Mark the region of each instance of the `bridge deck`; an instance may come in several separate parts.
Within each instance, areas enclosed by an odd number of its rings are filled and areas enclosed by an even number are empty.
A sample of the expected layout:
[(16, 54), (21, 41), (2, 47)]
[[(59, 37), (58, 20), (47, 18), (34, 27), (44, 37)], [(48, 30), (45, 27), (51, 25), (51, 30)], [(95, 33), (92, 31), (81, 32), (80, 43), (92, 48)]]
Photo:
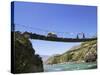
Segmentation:
[(34, 34), (30, 34), (30, 38), (33, 39), (43, 40), (47, 41), (51, 41), (64, 42), (83, 42), (88, 41), (97, 40), (97, 38), (78, 38), (80, 39), (74, 38), (64, 38), (56, 37), (58, 38), (43, 36), (45, 35)]

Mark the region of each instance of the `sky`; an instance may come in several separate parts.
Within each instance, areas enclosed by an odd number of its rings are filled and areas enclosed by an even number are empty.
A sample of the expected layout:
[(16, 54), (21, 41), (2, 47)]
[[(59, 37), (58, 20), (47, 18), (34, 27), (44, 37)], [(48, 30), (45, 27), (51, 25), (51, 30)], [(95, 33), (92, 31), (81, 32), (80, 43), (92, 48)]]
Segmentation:
[[(54, 32), (60, 37), (72, 37), (76, 38), (76, 34), (82, 32), (84, 32), (86, 36), (87, 37), (96, 34), (97, 30), (97, 7), (93, 6), (85, 6), (75, 5), (57, 4), (41, 3), (27, 2), (15, 2), (14, 7), (14, 21), (16, 30), (23, 31), (21, 32), (27, 31), (40, 34), (47, 35), (49, 31), (50, 32)], [(54, 42), (38, 40), (31, 40), (33, 47), (35, 50), (37, 54), (44, 55), (48, 55), (61, 54), (65, 52), (71, 48), (72, 47), (80, 44), (80, 42), (76, 43), (71, 43), (65, 42), (67, 43), (61, 42)]]

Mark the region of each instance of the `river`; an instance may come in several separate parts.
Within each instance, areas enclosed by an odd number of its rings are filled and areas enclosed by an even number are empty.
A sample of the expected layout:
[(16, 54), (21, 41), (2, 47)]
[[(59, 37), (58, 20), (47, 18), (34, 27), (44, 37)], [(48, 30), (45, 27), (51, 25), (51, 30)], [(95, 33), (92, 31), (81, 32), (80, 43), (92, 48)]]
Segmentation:
[(44, 72), (54, 72), (61, 71), (65, 71), (78, 70), (82, 70), (89, 69), (93, 69), (97, 68), (97, 63), (69, 63), (65, 64), (60, 64), (48, 65), (44, 65)]

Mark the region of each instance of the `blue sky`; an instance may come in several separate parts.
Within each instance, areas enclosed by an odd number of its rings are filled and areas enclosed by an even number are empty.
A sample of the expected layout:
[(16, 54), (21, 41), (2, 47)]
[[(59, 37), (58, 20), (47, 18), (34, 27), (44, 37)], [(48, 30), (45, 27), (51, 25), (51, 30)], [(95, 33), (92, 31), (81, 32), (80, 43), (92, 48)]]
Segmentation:
[[(56, 4), (40, 3), (22, 2), (15, 2), (14, 18), (14, 22), (16, 25), (16, 30), (24, 31), (28, 31), (45, 35), (47, 35), (48, 32), (54, 32), (60, 37), (76, 37), (76, 34), (70, 35), (71, 33), (75, 33), (84, 32), (86, 36), (94, 35), (97, 31), (97, 8), (94, 6), (86, 6), (72, 5)], [(63, 43), (46, 41), (38, 40), (31, 40), (34, 48), (35, 49), (37, 54), (45, 55), (60, 54), (67, 51), (69, 49), (73, 46), (78, 44), (80, 43)], [(38, 30), (35, 28), (44, 29), (42, 30)], [(57, 33), (58, 32), (66, 32), (64, 33)], [(27, 26), (25, 27), (21, 26), (23, 25)], [(46, 30), (48, 31), (43, 31)], [(67, 33), (68, 32), (70, 33)]]

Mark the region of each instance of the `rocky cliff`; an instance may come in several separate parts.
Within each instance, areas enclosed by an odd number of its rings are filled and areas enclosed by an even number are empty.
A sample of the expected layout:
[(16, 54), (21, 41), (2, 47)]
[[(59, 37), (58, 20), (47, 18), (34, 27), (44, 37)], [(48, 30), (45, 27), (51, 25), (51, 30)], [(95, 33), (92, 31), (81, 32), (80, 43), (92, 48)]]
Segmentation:
[(73, 47), (68, 51), (60, 55), (53, 56), (49, 58), (46, 62), (48, 64), (55, 64), (59, 63), (72, 62), (96, 62), (97, 60), (97, 40), (93, 40), (95, 41), (91, 41), (82, 43), (78, 46)]
[(14, 44), (15, 48), (14, 46), (15, 49), (14, 54), (15, 52), (14, 57), (15, 61), (14, 59), (15, 63), (14, 64), (14, 70), (15, 68), (14, 73), (26, 73), (39, 72), (43, 72), (43, 63), (41, 57), (37, 54), (35, 54), (35, 50), (33, 48), (31, 43), (29, 39), (25, 37), (22, 33), (18, 32), (15, 32), (14, 36), (15, 35), (14, 41), (15, 45)]

